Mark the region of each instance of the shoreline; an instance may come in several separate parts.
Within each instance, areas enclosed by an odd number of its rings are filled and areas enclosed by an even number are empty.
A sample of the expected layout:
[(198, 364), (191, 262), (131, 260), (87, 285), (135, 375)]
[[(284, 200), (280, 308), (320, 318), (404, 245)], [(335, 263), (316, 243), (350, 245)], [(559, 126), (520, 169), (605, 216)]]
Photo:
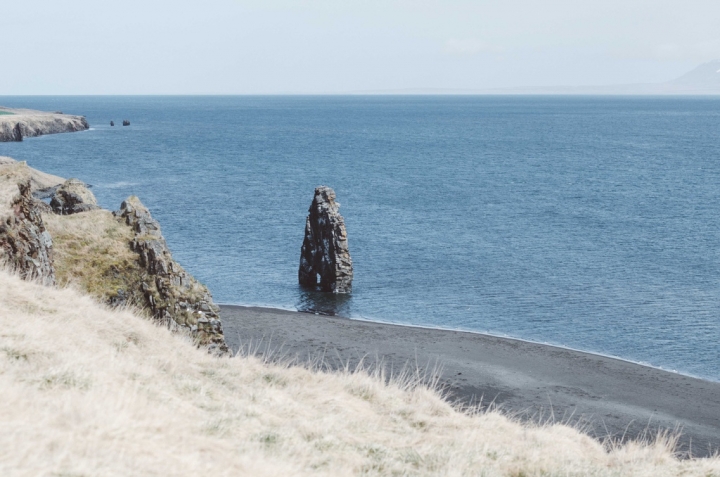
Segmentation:
[(705, 457), (720, 448), (720, 383), (689, 376), (621, 359), (551, 345), (480, 333), (375, 322), (277, 309), (221, 304), (220, 309), (227, 343), (235, 352), (242, 347), (253, 349), (256, 354), (279, 358), (297, 359), (300, 363), (320, 360), (330, 369), (355, 368), (360, 362), (371, 367), (379, 365), (387, 370), (418, 369), (428, 375), (436, 371), (439, 384), (449, 400), (461, 404), (497, 405), (506, 412), (521, 419), (541, 422), (556, 421), (584, 427), (590, 435), (600, 439), (608, 437), (621, 440), (655, 435), (659, 429), (683, 429), (678, 450)]
[(447, 327), (398, 323), (374, 319), (358, 317), (350, 317), (338, 315), (330, 315), (274, 306), (237, 304), (233, 303), (217, 303), (221, 307), (232, 307), (253, 309), (283, 312), (298, 313), (321, 317), (331, 317), (353, 321), (417, 329), (453, 332), (472, 334), (488, 337), (520, 342), (534, 345), (545, 346), (552, 348), (591, 355), (603, 358), (611, 359), (634, 365), (704, 381), (720, 384), (720, 380), (716, 380), (686, 372), (668, 369), (655, 365), (600, 352), (575, 348), (559, 344), (531, 340), (498, 333)]

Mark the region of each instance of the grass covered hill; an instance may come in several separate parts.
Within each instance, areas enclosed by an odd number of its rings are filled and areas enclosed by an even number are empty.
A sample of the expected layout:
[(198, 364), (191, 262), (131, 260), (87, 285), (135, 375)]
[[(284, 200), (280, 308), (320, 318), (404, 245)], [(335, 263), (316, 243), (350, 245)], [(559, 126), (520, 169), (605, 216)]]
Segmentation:
[(193, 345), (185, 335), (173, 334), (131, 311), (111, 309), (72, 289), (58, 289), (27, 282), (3, 270), (0, 281), (0, 476), (252, 475), (469, 475), (546, 476), (550, 475), (645, 476), (685, 475), (720, 476), (720, 459), (678, 460), (665, 442), (606, 446), (566, 425), (526, 426), (512, 421), (497, 412), (477, 414), (456, 411), (434, 391), (405, 379), (386, 384), (382, 377), (359, 372), (326, 373), (300, 366), (273, 365), (251, 356), (218, 359)]

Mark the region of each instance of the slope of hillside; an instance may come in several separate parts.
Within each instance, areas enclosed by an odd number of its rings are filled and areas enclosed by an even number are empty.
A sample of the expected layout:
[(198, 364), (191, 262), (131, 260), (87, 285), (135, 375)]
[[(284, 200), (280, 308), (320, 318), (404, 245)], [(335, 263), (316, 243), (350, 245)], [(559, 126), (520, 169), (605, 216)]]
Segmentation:
[(125, 310), (111, 310), (70, 289), (57, 289), (26, 282), (2, 270), (0, 284), (0, 476), (77, 475), (182, 475), (571, 475), (720, 475), (719, 459), (676, 460), (663, 443), (606, 449), (600, 443), (564, 425), (529, 427), (514, 423), (496, 412), (475, 415), (458, 412), (428, 388), (395, 382), (388, 384), (363, 372), (326, 373), (264, 363), (255, 357), (217, 358), (195, 348), (189, 341)]

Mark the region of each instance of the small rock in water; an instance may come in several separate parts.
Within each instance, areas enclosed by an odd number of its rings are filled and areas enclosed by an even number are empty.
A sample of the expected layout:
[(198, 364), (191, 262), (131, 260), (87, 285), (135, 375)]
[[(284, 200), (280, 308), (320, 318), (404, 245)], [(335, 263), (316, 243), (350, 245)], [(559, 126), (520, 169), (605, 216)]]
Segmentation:
[(125, 126), (130, 126), (130, 121), (128, 120), (123, 120), (122, 125)]
[(315, 189), (315, 193), (306, 222), (305, 236), (301, 251), (300, 265), (298, 275), (300, 285), (316, 288), (322, 291), (336, 293), (350, 293), (353, 276), (353, 266), (348, 247), (347, 235), (343, 217), (339, 213), (338, 209), (340, 204), (335, 202), (336, 195), (332, 188), (321, 186)]
[(114, 122), (115, 121), (110, 121), (110, 125), (111, 127), (115, 125)]

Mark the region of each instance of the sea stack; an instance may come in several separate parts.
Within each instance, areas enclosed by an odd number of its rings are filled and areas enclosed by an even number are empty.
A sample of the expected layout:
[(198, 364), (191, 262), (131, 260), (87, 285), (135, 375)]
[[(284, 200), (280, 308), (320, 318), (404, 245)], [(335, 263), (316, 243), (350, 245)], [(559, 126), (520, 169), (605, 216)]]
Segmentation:
[(305, 235), (301, 251), (299, 271), (299, 284), (308, 287), (312, 287), (324, 292), (341, 293), (350, 293), (353, 275), (353, 268), (348, 246), (346, 230), (343, 217), (338, 212), (340, 204), (335, 202), (336, 196), (334, 190), (325, 186), (316, 187), (313, 200), (306, 220)]

